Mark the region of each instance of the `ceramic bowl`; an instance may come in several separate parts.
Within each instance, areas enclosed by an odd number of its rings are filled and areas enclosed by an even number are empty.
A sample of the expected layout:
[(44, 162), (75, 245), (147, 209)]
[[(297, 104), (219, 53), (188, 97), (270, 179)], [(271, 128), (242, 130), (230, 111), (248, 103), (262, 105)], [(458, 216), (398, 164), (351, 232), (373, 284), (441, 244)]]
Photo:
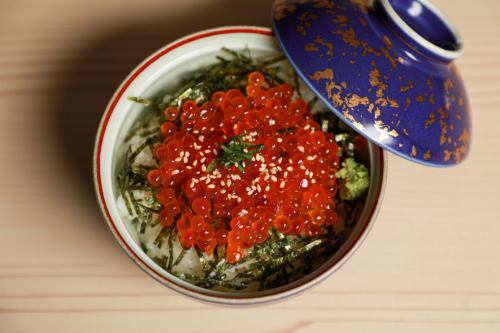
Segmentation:
[(127, 100), (127, 96), (136, 96), (151, 97), (165, 89), (174, 88), (181, 76), (215, 61), (215, 57), (223, 46), (236, 50), (248, 47), (254, 56), (275, 55), (280, 53), (271, 29), (256, 27), (239, 27), (225, 27), (193, 34), (176, 41), (160, 49), (135, 68), (118, 88), (105, 110), (97, 135), (93, 165), (96, 191), (101, 210), (114, 236), (127, 255), (146, 273), (164, 285), (180, 293), (204, 301), (232, 305), (244, 305), (261, 303), (279, 300), (292, 296), (316, 284), (341, 267), (361, 244), (374, 222), (381, 203), (386, 175), (385, 152), (374, 145), (368, 142), (366, 156), (371, 175), (371, 182), (364, 210), (352, 233), (338, 251), (322, 265), (311, 273), (300, 279), (277, 288), (255, 292), (225, 292), (203, 289), (171, 275), (145, 254), (136, 240), (133, 230), (129, 230), (117, 206), (118, 196), (116, 178), (118, 162), (124, 151), (124, 137), (144, 108)]

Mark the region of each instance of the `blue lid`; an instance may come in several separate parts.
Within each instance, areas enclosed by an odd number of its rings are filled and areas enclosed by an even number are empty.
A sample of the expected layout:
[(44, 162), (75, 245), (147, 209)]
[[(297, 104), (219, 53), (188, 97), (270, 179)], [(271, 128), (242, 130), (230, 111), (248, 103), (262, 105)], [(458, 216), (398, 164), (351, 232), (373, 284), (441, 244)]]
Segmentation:
[(273, 7), (273, 19), (275, 34), (286, 56), (299, 74), (317, 96), (339, 117), (358, 132), (379, 146), (407, 159), (430, 166), (447, 166), (457, 164), (467, 155), (470, 145), (470, 120), (468, 99), (461, 79), (453, 61), (461, 55), (462, 45), (459, 37), (438, 11), (425, 0), (276, 0)]

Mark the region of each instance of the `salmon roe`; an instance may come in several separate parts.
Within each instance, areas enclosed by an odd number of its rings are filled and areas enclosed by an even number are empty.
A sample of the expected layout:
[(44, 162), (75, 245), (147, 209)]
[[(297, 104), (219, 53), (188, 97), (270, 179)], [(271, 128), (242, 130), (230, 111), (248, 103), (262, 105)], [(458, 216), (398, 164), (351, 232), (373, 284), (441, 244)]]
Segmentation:
[[(332, 134), (320, 131), (320, 125), (314, 121), (305, 101), (294, 97), (293, 88), (288, 84), (270, 86), (261, 72), (253, 72), (248, 77), (248, 82), (244, 92), (237, 89), (215, 92), (210, 101), (198, 105), (192, 100), (185, 101), (180, 108), (169, 107), (165, 111), (165, 121), (160, 127), (165, 140), (154, 148), (154, 154), (160, 168), (148, 172), (148, 182), (157, 189), (156, 199), (164, 206), (159, 215), (163, 227), (176, 227), (180, 244), (187, 248), (196, 247), (208, 255), (212, 254), (216, 246), (226, 246), (226, 262), (233, 263), (244, 257), (246, 249), (257, 243), (266, 242), (270, 228), (275, 228), (279, 233), (309, 237), (320, 235), (336, 222), (335, 204), (333, 200), (338, 188), (335, 175), (339, 166), (338, 147)], [(245, 144), (264, 147), (243, 163), (243, 170), (235, 166), (210, 168), (212, 161), (225, 153), (220, 146), (235, 136), (239, 136)]]

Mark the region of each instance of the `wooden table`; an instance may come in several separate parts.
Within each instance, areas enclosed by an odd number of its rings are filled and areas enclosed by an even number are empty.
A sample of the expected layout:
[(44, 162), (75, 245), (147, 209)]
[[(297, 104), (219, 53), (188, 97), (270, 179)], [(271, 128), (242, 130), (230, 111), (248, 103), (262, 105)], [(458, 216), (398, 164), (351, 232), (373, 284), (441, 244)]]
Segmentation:
[(294, 299), (270, 306), (246, 309), (231, 309), (201, 304), (178, 295), (154, 281), (138, 269), (119, 248), (99, 213), (94, 196), (91, 174), (91, 156), (96, 128), (101, 113), (114, 90), (127, 73), (149, 53), (177, 37), (203, 28), (233, 24), (269, 25), (270, 0), (237, 1), (231, 0), (157, 0), (126, 1), (104, 0), (20, 0), (0, 2), (0, 100), (2, 119), (0, 123), (0, 332), (302, 332), (500, 332), (500, 129), (500, 2), (493, 0), (434, 0), (457, 26), (465, 40), (466, 53), (458, 62), (471, 98), (474, 126), (472, 155), (461, 165), (451, 169), (434, 169), (416, 165), (391, 155), (387, 189), (381, 214), (369, 237), (349, 263), (324, 283)]

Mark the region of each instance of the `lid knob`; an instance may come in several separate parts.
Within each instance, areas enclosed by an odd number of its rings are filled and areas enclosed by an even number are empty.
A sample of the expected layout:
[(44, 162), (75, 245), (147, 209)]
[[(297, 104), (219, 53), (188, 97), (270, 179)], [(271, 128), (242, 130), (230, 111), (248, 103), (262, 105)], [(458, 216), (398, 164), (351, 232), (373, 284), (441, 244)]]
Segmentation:
[(394, 32), (409, 43), (412, 47), (425, 54), (442, 61), (451, 61), (460, 57), (463, 52), (462, 42), (460, 37), (441, 12), (426, 0), (375, 0), (375, 7), (384, 18)]

